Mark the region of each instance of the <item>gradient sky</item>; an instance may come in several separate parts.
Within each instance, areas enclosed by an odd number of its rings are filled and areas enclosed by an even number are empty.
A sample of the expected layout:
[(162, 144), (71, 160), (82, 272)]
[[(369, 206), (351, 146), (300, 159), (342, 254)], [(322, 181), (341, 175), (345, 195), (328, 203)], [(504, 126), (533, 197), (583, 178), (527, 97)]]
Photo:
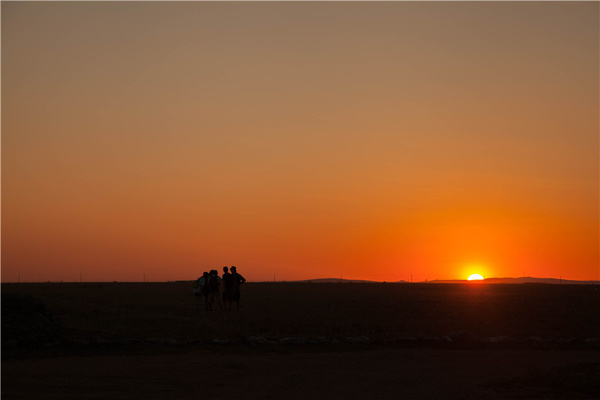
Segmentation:
[(249, 281), (336, 277), (382, 280), (464, 279), (473, 272), (489, 277), (528, 276), (599, 280), (599, 2), (328, 3), (82, 2), (48, 3), (2, 3), (2, 281), (122, 281), (194, 279), (201, 271), (234, 264)]

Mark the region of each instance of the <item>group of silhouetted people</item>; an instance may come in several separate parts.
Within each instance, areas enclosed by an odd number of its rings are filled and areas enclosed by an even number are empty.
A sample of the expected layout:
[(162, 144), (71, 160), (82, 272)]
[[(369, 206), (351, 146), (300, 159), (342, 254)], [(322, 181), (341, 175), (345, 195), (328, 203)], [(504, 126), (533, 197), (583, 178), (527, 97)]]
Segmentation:
[(219, 308), (228, 311), (232, 311), (232, 303), (236, 302), (236, 309), (239, 309), (240, 295), (240, 287), (246, 280), (242, 275), (238, 273), (235, 266), (231, 266), (231, 272), (229, 272), (229, 268), (225, 266), (223, 269), (223, 273), (222, 277), (219, 276), (217, 270), (213, 270), (206, 272), (194, 282), (194, 293), (196, 300), (195, 307), (197, 311), (201, 306), (202, 298), (204, 298), (205, 311), (212, 311), (214, 302), (218, 303)]

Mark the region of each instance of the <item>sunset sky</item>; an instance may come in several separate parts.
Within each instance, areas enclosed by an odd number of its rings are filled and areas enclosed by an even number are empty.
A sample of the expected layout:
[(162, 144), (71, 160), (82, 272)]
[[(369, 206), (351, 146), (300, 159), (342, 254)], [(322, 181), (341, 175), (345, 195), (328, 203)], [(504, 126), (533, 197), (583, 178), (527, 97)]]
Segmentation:
[(336, 277), (379, 280), (465, 279), (475, 272), (487, 277), (530, 276), (588, 280), (599, 279), (599, 2), (511, 2), (457, 3), (407, 2), (291, 2), (177, 2), (63, 2), (59, 3), (1, 2), (2, 182), (2, 281), (126, 281), (194, 279), (204, 270), (234, 265), (250, 281)]

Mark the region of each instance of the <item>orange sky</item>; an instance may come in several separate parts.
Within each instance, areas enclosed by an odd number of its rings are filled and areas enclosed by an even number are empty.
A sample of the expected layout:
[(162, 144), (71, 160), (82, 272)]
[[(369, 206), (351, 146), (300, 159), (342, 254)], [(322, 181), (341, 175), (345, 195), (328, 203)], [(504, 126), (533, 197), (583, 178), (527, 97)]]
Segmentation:
[(337, 277), (382, 280), (464, 279), (473, 272), (489, 277), (525, 276), (599, 279), (599, 4), (595, 2), (332, 3), (78, 2), (52, 3), (2, 2), (2, 281), (89, 281), (160, 280), (192, 279), (205, 270), (234, 264), (249, 281)]

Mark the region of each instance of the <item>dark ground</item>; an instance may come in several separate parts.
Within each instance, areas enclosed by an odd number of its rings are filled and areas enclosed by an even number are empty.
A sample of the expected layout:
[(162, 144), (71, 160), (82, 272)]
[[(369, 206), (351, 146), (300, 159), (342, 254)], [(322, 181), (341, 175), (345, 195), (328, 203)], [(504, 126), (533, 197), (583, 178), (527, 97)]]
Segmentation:
[[(185, 399), (198, 398), (318, 398), (495, 399), (600, 398), (600, 301), (597, 286), (519, 285), (333, 284), (252, 283), (244, 286), (242, 310), (232, 313), (195, 311), (189, 283), (74, 283), (70, 284), (2, 284), (2, 398), (94, 399), (115, 398)], [(212, 344), (214, 338), (226, 344)]]
[(594, 392), (592, 377), (598, 375), (598, 352), (576, 351), (487, 350), (389, 349), (375, 347), (370, 349), (310, 352), (303, 350), (281, 352), (261, 351), (253, 352), (231, 349), (224, 351), (189, 349), (161, 354), (42, 358), (4, 361), (2, 371), (2, 398), (93, 399), (196, 399), (200, 398), (223, 399), (342, 399), (498, 399), (597, 398), (598, 392)]

